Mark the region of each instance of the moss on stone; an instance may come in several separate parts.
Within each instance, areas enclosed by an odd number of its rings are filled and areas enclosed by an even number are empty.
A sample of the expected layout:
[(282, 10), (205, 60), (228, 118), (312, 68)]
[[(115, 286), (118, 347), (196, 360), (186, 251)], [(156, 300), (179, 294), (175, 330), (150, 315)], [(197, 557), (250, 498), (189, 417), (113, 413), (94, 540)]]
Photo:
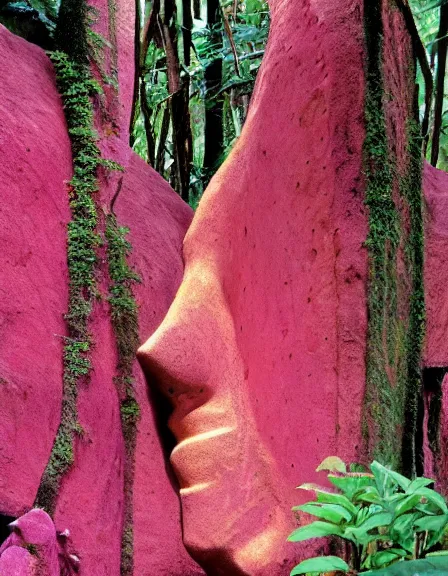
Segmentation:
[(117, 375), (114, 379), (120, 399), (120, 411), (123, 437), (125, 442), (126, 453), (125, 474), (125, 518), (122, 539), (121, 570), (122, 576), (131, 576), (133, 572), (133, 499), (134, 455), (140, 409), (136, 399), (134, 389), (133, 366), (139, 342), (137, 306), (132, 290), (133, 283), (140, 282), (139, 276), (129, 267), (127, 260), (132, 248), (126, 237), (129, 229), (119, 226), (115, 215), (112, 213), (106, 216), (106, 227), (107, 253), (110, 279), (109, 298), (111, 309), (112, 324), (114, 329), (118, 356)]
[(100, 241), (96, 229), (98, 220), (94, 197), (98, 189), (97, 168), (102, 162), (93, 127), (93, 109), (90, 97), (99, 92), (99, 87), (90, 77), (88, 67), (73, 60), (64, 52), (54, 52), (49, 55), (55, 67), (58, 88), (62, 98), (72, 147), (74, 173), (68, 187), (71, 219), (68, 225), (67, 252), (69, 279), (69, 304), (66, 316), (68, 336), (65, 340), (63, 359), (63, 395), (61, 419), (54, 446), (37, 494), (36, 504), (45, 508), (49, 513), (53, 514), (60, 480), (73, 462), (73, 440), (77, 424), (77, 391), (79, 383), (88, 379), (91, 368), (89, 356), (91, 340), (87, 325), (96, 291), (95, 269), (96, 259), (96, 249)]
[[(91, 30), (95, 15), (84, 0), (62, 0), (56, 37), (61, 50), (50, 54), (56, 73), (58, 89), (62, 97), (72, 147), (74, 175), (69, 184), (71, 219), (68, 225), (67, 251), (69, 276), (69, 307), (65, 317), (68, 329), (64, 350), (63, 397), (61, 419), (52, 451), (37, 494), (36, 503), (53, 515), (61, 480), (74, 461), (74, 436), (83, 437), (85, 433), (77, 418), (77, 393), (79, 384), (88, 380), (91, 369), (89, 354), (92, 344), (88, 323), (94, 299), (98, 296), (95, 274), (97, 248), (103, 241), (98, 231), (98, 218), (94, 194), (99, 190), (97, 171), (99, 166), (112, 170), (123, 170), (117, 163), (102, 158), (97, 143), (98, 136), (93, 129), (94, 119), (92, 96), (103, 92), (92, 76), (88, 59), (97, 58), (102, 61), (100, 52), (109, 44), (103, 37)], [(119, 226), (113, 213), (106, 217), (105, 235), (107, 242), (107, 255), (110, 281), (109, 296), (112, 323), (115, 335), (118, 355), (117, 375), (114, 379), (119, 394), (122, 431), (126, 448), (125, 483), (125, 519), (122, 540), (121, 575), (126, 576), (133, 573), (133, 527), (132, 492), (137, 425), (140, 410), (134, 393), (133, 364), (139, 341), (137, 307), (132, 291), (132, 284), (141, 280), (126, 263), (132, 247), (126, 239), (127, 229)], [(115, 0), (109, 0), (109, 26), (114, 44), (111, 48), (111, 75), (116, 86), (118, 76), (116, 45)]]
[[(421, 173), (420, 150), (416, 137), (417, 128), (413, 125), (408, 131), (409, 151), (409, 168), (405, 177), (400, 178), (387, 136), (383, 71), (383, 36), (381, 0), (366, 0), (364, 6), (367, 61), (367, 79), (365, 109), (366, 135), (364, 146), (364, 169), (366, 180), (366, 201), (369, 211), (369, 231), (366, 244), (369, 256), (367, 374), (363, 430), (369, 456), (411, 474), (415, 469), (416, 449), (406, 450), (406, 444), (415, 445), (418, 399), (421, 383), (420, 362), (423, 333), (424, 306), (423, 301), (423, 228), (421, 208)], [(407, 246), (405, 257), (406, 274), (411, 284), (409, 303), (398, 300), (407, 297), (400, 288), (397, 273), (397, 257), (403, 246)], [(409, 234), (404, 223), (404, 208), (399, 209), (394, 199), (396, 189), (409, 208), (410, 215)], [(408, 315), (403, 316), (402, 309), (410, 308)]]
[(406, 175), (400, 182), (400, 188), (409, 208), (410, 230), (406, 243), (405, 252), (406, 261), (411, 277), (412, 287), (409, 316), (409, 326), (407, 334), (406, 347), (407, 362), (405, 375), (406, 381), (405, 417), (402, 454), (404, 472), (409, 476), (416, 474), (416, 466), (419, 455), (416, 448), (417, 422), (418, 407), (422, 394), (422, 377), (421, 358), (425, 332), (425, 322), (424, 265), (424, 224), (423, 217), (421, 136), (418, 123), (410, 118), (407, 132), (409, 163)]

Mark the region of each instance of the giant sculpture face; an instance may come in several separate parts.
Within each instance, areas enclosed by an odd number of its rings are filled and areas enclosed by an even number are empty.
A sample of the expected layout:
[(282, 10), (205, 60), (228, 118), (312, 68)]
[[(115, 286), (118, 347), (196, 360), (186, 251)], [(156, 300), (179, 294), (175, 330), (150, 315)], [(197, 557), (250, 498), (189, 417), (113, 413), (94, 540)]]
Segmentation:
[(361, 409), (365, 376), (366, 305), (365, 292), (367, 257), (363, 246), (367, 227), (363, 200), (359, 190), (363, 128), (362, 41), (361, 3), (348, 0), (278, 3), (273, 6), (270, 41), (245, 127), (234, 152), (214, 178), (199, 207), (184, 244), (185, 276), (173, 305), (159, 329), (140, 350), (139, 359), (151, 382), (156, 381), (175, 406), (169, 424), (178, 442), (170, 458), (179, 481), (183, 515), (184, 541), (195, 558), (212, 574), (283, 574), (282, 563), (294, 554), (294, 547), (284, 542), (294, 523), (289, 504), (300, 498), (293, 488), (302, 481), (311, 480), (319, 460), (333, 453), (352, 461), (359, 457)]
[(171, 455), (171, 461), (179, 481), (183, 511), (185, 544), (205, 568), (221, 566), (224, 575), (238, 568), (237, 573), (257, 574), (282, 553), (284, 537), (288, 530), (285, 513), (279, 506), (281, 499), (279, 481), (275, 474), (275, 464), (258, 436), (251, 412), (243, 365), (236, 340), (232, 320), (214, 264), (193, 256), (176, 299), (161, 327), (140, 351), (140, 358), (147, 372), (157, 379), (166, 395), (173, 399), (174, 409), (169, 424), (178, 442)]

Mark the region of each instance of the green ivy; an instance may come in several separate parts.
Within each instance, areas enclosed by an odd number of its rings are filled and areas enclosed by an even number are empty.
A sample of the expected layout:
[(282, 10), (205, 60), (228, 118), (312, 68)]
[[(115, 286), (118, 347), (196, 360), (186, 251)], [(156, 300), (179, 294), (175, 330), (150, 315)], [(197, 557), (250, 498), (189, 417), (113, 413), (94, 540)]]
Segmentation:
[[(364, 145), (364, 169), (366, 181), (366, 204), (369, 210), (369, 231), (366, 243), (369, 255), (369, 293), (368, 308), (369, 318), (367, 356), (367, 382), (365, 404), (365, 432), (375, 457), (380, 457), (395, 467), (400, 468), (401, 441), (397, 429), (403, 419), (403, 391), (390, 380), (387, 369), (392, 351), (397, 348), (397, 338), (401, 331), (397, 319), (397, 282), (395, 270), (396, 255), (400, 239), (400, 218), (393, 199), (394, 167), (391, 162), (386, 131), (386, 120), (383, 102), (382, 47), (381, 2), (365, 2), (365, 21), (367, 53), (367, 83), (365, 109), (366, 135)], [(404, 350), (400, 345), (398, 365), (403, 364)], [(386, 335), (387, 349), (385, 349), (384, 335)]]
[[(93, 58), (101, 70), (102, 52), (107, 46), (112, 52), (112, 76), (116, 77), (116, 56), (113, 46), (90, 28), (97, 14), (89, 8), (85, 0), (66, 1), (61, 4), (56, 37), (66, 50), (49, 53), (56, 72), (58, 89), (62, 98), (72, 149), (74, 174), (69, 184), (71, 219), (68, 225), (67, 249), (69, 276), (69, 304), (66, 319), (68, 330), (64, 351), (63, 399), (61, 419), (51, 455), (39, 488), (36, 503), (53, 514), (61, 480), (74, 461), (74, 438), (86, 435), (77, 417), (77, 394), (79, 385), (88, 380), (91, 369), (89, 354), (93, 344), (87, 327), (94, 299), (98, 296), (95, 274), (97, 259), (97, 248), (104, 243), (98, 231), (98, 218), (95, 196), (99, 188), (97, 171), (100, 166), (108, 170), (124, 170), (116, 162), (102, 158), (97, 143), (98, 137), (93, 128), (94, 116), (92, 97), (102, 94), (101, 86), (92, 77), (89, 63)], [(118, 354), (117, 376), (113, 378), (119, 393), (122, 430), (126, 448), (125, 483), (125, 519), (122, 541), (121, 575), (126, 576), (133, 573), (132, 489), (134, 466), (134, 456), (139, 408), (134, 392), (133, 364), (139, 341), (137, 307), (132, 292), (132, 285), (140, 279), (128, 266), (127, 259), (132, 247), (126, 239), (127, 229), (119, 227), (114, 214), (106, 216), (105, 232), (110, 281), (109, 298)], [(115, 2), (108, 0), (110, 26), (115, 27)], [(106, 75), (102, 73), (102, 80), (107, 82)]]
[(73, 462), (73, 441), (77, 426), (77, 390), (80, 383), (88, 379), (91, 368), (89, 353), (92, 345), (87, 323), (92, 309), (92, 302), (96, 295), (95, 267), (97, 258), (96, 251), (101, 239), (96, 230), (98, 221), (94, 195), (98, 191), (97, 170), (103, 163), (97, 143), (97, 136), (93, 129), (93, 109), (91, 97), (100, 92), (100, 86), (91, 78), (88, 66), (74, 62), (66, 53), (58, 51), (49, 54), (56, 71), (58, 89), (62, 97), (72, 148), (74, 174), (68, 186), (71, 220), (68, 225), (67, 252), (69, 276), (69, 303), (66, 317), (68, 335), (65, 341), (63, 357), (63, 396), (61, 420), (52, 452), (37, 494), (37, 504), (53, 512), (61, 479)]
[(137, 305), (131, 288), (136, 282), (140, 282), (140, 278), (129, 266), (127, 260), (132, 248), (126, 237), (129, 229), (119, 226), (115, 214), (107, 214), (105, 235), (107, 240), (107, 253), (110, 279), (109, 298), (112, 320), (116, 341), (118, 357), (117, 374), (115, 380), (120, 400), (120, 409), (122, 429), (126, 449), (125, 482), (124, 490), (125, 496), (125, 522), (122, 537), (121, 576), (130, 576), (133, 572), (133, 508), (132, 503), (133, 493), (134, 454), (140, 409), (134, 393), (133, 365), (139, 341)]

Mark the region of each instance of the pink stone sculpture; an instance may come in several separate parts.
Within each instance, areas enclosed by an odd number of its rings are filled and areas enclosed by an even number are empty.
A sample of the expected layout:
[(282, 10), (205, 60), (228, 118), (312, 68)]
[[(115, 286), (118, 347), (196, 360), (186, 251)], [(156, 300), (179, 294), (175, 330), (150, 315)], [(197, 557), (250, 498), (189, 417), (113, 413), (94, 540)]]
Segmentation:
[(296, 524), (289, 507), (303, 497), (293, 487), (315, 477), (315, 469), (326, 455), (337, 454), (349, 461), (361, 458), (361, 414), (365, 381), (367, 253), (363, 245), (368, 228), (361, 183), (364, 84), (362, 75), (363, 41), (360, 15), (344, 2), (272, 2), (271, 34), (243, 133), (230, 156), (213, 179), (200, 204), (184, 242), (185, 275), (174, 302), (159, 329), (139, 351), (139, 358), (151, 382), (156, 380), (175, 408), (168, 423), (178, 442), (170, 458), (179, 481), (183, 515), (184, 543), (208, 574), (264, 576), (285, 574), (292, 565), (298, 548), (284, 542)]
[(58, 537), (53, 522), (47, 513), (40, 509), (33, 509), (26, 514), (10, 524), (11, 534), (0, 547), (0, 575), (5, 576), (71, 576), (78, 572), (79, 559), (74, 555), (69, 553), (67, 549), (67, 533)]
[[(0, 86), (0, 158), (2, 166), (0, 220), (1, 249), (0, 254), (0, 429), (0, 513), (17, 517), (32, 508), (43, 472), (48, 461), (60, 418), (62, 390), (62, 354), (66, 329), (64, 318), (68, 303), (68, 276), (66, 260), (66, 227), (70, 217), (66, 184), (72, 176), (70, 144), (52, 65), (43, 50), (12, 34), (0, 25), (0, 72), (3, 79)], [(107, 287), (102, 282), (103, 298), (94, 311), (90, 330), (96, 343), (92, 359), (94, 367), (90, 384), (80, 391), (78, 403), (79, 422), (85, 433), (76, 438), (74, 467), (61, 486), (54, 519), (58, 531), (70, 525), (72, 544), (80, 557), (85, 575), (119, 576), (123, 519), (123, 491), (124, 443), (121, 435), (118, 397), (113, 381), (117, 359), (107, 299)], [(192, 217), (192, 211), (160, 176), (130, 150), (125, 133), (122, 140), (111, 137), (106, 156), (119, 160), (127, 169), (114, 207), (120, 225), (131, 227), (129, 238), (133, 245), (131, 264), (143, 279), (135, 289), (139, 310), (140, 333), (142, 342), (156, 329), (171, 303), (182, 277), (183, 265), (181, 250), (183, 237)], [(138, 574), (181, 576), (201, 576), (203, 572), (187, 553), (182, 542), (180, 507), (175, 484), (166, 471), (166, 461), (157, 426), (157, 415), (148, 398), (145, 379), (135, 363), (136, 392), (141, 412), (135, 454), (135, 476), (133, 497), (134, 567)], [(102, 187), (100, 209), (109, 210), (119, 180), (113, 178)], [(102, 278), (107, 274), (107, 264), (103, 261)]]
[[(144, 576), (252, 576), (279, 576), (287, 573), (301, 552), (284, 540), (296, 524), (289, 507), (304, 498), (293, 487), (315, 478), (315, 468), (324, 457), (335, 453), (347, 461), (366, 459), (361, 428), (366, 377), (368, 260), (365, 245), (368, 221), (364, 198), (362, 151), (364, 139), (364, 37), (361, 0), (306, 0), (300, 2), (272, 0), (272, 33), (244, 130), (233, 153), (211, 183), (181, 248), (193, 212), (172, 192), (170, 186), (128, 148), (128, 131), (132, 88), (134, 3), (118, 2), (118, 74), (120, 90), (115, 124), (97, 122), (104, 156), (122, 163), (125, 174), (101, 174), (100, 211), (110, 213), (112, 200), (119, 223), (130, 227), (131, 264), (143, 279), (136, 288), (141, 340), (149, 339), (138, 354), (152, 392), (157, 385), (175, 407), (168, 422), (177, 442), (170, 458), (178, 483), (172, 476), (163, 445), (164, 422), (157, 426), (159, 404), (149, 401), (143, 375), (135, 365), (136, 393), (141, 412), (136, 443), (133, 495), (134, 574)], [(1, 159), (0, 250), (0, 512), (18, 516), (31, 508), (59, 425), (62, 389), (62, 351), (67, 305), (66, 226), (70, 217), (65, 182), (71, 178), (70, 145), (51, 64), (43, 52), (0, 28), (0, 89)], [(102, 300), (96, 303), (90, 326), (94, 342), (92, 379), (79, 393), (78, 414), (83, 433), (75, 442), (75, 463), (61, 484), (54, 520), (57, 530), (70, 526), (73, 549), (79, 554), (81, 575), (118, 576), (124, 516), (125, 447), (120, 430), (119, 401), (113, 382), (117, 358), (107, 302), (107, 271), (104, 261), (99, 271)], [(431, 215), (427, 228), (428, 367), (445, 363), (444, 223), (444, 175), (426, 168), (424, 183)], [(36, 559), (23, 545), (40, 546), (50, 575), (74, 569), (64, 538), (40, 511), (31, 511), (16, 522), (23, 535), (14, 532), (1, 549), (0, 567), (22, 576), (36, 573)], [(390, 100), (387, 106), (387, 130), (396, 143), (397, 163), (402, 170), (406, 146), (404, 123), (409, 115), (407, 61), (410, 43), (398, 10), (384, 16), (388, 54), (384, 68)], [(98, 11), (108, 9), (106, 0), (94, 2)], [(445, 392), (442, 405), (445, 424), (448, 403)], [(441, 446), (448, 442), (444, 423)]]

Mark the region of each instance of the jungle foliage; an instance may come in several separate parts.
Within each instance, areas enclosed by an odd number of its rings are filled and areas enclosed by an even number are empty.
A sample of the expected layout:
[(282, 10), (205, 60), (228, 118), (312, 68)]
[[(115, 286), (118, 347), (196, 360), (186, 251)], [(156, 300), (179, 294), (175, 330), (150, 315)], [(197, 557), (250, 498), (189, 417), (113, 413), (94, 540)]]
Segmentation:
[(226, 156), (240, 133), (247, 114), (250, 97), (265, 48), (269, 26), (269, 12), (266, 0), (220, 0), (195, 1), (155, 0), (147, 3), (142, 22), (139, 86), (132, 125), (132, 144), (135, 150), (156, 168), (184, 198), (194, 204), (200, 196), (209, 180)]
[[(301, 542), (316, 538), (332, 536), (341, 542), (342, 556), (321, 556), (305, 560), (292, 570), (291, 575), (337, 571), (357, 573), (363, 571), (382, 569), (401, 561), (430, 558), (434, 555), (442, 555), (448, 528), (448, 509), (445, 499), (431, 487), (435, 483), (432, 479), (421, 477), (410, 479), (374, 461), (368, 470), (355, 466), (348, 471), (345, 463), (337, 457), (329, 457), (320, 464), (316, 471), (328, 471), (328, 480), (336, 491), (332, 491), (314, 484), (302, 484), (299, 489), (314, 492), (315, 500), (293, 508), (293, 511), (315, 516), (316, 520), (297, 528), (289, 537), (290, 542)], [(444, 571), (448, 569), (448, 555), (444, 561)], [(404, 568), (403, 574), (413, 574)]]
[[(269, 13), (267, 0), (135, 0), (138, 11), (136, 53), (137, 67), (131, 128), (131, 144), (135, 151), (167, 179), (184, 199), (195, 205), (211, 177), (226, 157), (240, 133), (246, 117), (255, 80), (265, 50), (269, 27)], [(448, 40), (448, 0), (408, 0), (415, 24), (406, 23), (414, 30), (413, 37), (420, 66), (418, 73), (420, 118), (424, 137), (423, 147), (426, 158), (442, 169), (448, 170), (448, 105), (445, 88), (445, 75)], [(0, 0), (0, 21), (15, 32), (47, 49), (54, 49), (54, 39), (60, 0)], [(397, 0), (397, 5), (407, 7), (407, 0)]]

